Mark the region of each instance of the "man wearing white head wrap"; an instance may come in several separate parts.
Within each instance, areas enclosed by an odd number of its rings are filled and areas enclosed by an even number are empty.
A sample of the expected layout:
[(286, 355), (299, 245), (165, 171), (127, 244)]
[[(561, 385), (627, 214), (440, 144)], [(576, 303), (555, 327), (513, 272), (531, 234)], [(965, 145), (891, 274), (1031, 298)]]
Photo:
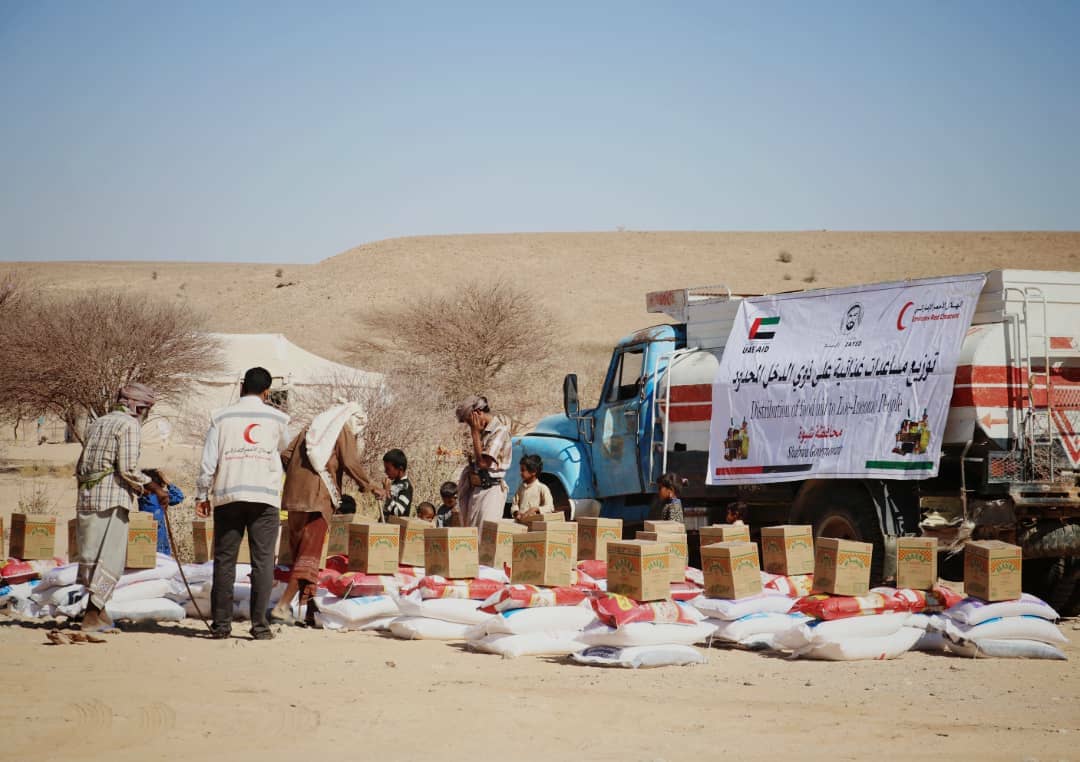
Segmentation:
[(112, 630), (112, 625), (104, 610), (123, 569), (126, 558), (128, 513), (137, 508), (137, 497), (147, 491), (157, 494), (162, 505), (169, 505), (167, 492), (143, 474), (138, 465), (141, 443), (141, 426), (156, 400), (153, 390), (143, 384), (131, 383), (119, 389), (114, 410), (94, 420), (88, 428), (84, 447), (77, 466), (77, 524), (79, 573), (78, 581), (87, 587), (89, 599), (81, 627), (88, 631)]
[(290, 607), (294, 596), (298, 593), (301, 614), (314, 593), (318, 579), (319, 568), (330, 519), (341, 503), (341, 488), (343, 477), (347, 474), (361, 489), (381, 498), (385, 494), (369, 477), (361, 462), (357, 442), (357, 432), (363, 414), (356, 403), (344, 403), (333, 407), (315, 417), (309, 426), (293, 439), (281, 456), (285, 469), (285, 480), (281, 507), (288, 512), (288, 535), (293, 561), (287, 588), (270, 615), (270, 623), (293, 623)]
[(502, 519), (507, 495), (507, 488), (504, 478), (512, 456), (512, 449), (509, 420), (505, 416), (492, 413), (487, 398), (472, 394), (458, 405), (455, 412), (458, 421), (469, 426), (470, 444), (469, 461), (459, 481), (460, 514), (463, 525), (481, 528), (484, 521)]

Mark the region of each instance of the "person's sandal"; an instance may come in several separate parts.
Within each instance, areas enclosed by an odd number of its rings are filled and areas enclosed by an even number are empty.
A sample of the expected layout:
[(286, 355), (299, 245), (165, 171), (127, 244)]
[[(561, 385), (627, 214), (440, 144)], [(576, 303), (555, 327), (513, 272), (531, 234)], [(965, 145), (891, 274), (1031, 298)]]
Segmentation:
[(291, 614), (286, 617), (282, 617), (271, 613), (268, 616), (268, 622), (272, 625), (282, 625), (303, 627), (305, 624)]

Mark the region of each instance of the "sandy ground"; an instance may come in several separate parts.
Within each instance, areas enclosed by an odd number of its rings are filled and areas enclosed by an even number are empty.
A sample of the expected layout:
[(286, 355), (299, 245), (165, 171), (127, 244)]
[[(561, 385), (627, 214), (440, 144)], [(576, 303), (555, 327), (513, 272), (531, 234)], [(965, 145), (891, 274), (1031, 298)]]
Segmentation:
[[(740, 759), (862, 760), (867, 759), (1043, 760), (1076, 759), (1080, 724), (1075, 702), (1080, 690), (1079, 663), (963, 659), (912, 653), (890, 662), (831, 663), (794, 661), (712, 648), (705, 666), (638, 671), (588, 668), (544, 658), (503, 659), (466, 652), (458, 645), (429, 641), (398, 641), (374, 634), (283, 629), (273, 642), (253, 642), (239, 635), (222, 643), (199, 637), (201, 623), (187, 622), (112, 635), (106, 645), (45, 646), (44, 629), (0, 619), (0, 640), (6, 668), (0, 673), (0, 727), (6, 731), (0, 759), (97, 759), (114, 761), (157, 759), (400, 759), (485, 760), (489, 759), (704, 760), (735, 753)], [(1066, 622), (1063, 626), (1076, 653), (1080, 625)]]

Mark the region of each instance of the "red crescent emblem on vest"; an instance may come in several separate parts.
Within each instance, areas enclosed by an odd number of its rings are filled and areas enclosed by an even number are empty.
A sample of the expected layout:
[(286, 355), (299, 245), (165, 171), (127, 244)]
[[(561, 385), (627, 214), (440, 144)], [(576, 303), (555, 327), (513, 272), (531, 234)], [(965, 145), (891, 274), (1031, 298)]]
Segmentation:
[(246, 427), (243, 434), (243, 437), (245, 441), (251, 444), (257, 444), (258, 442), (254, 439), (253, 439), (251, 434), (254, 429), (261, 425), (256, 423), (255, 424), (251, 424)]

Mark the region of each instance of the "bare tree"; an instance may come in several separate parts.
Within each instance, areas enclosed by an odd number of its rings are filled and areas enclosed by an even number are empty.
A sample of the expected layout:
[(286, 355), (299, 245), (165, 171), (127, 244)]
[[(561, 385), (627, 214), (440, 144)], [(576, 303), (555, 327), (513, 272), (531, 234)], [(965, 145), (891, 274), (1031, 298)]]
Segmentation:
[(77, 422), (83, 416), (93, 419), (109, 411), (119, 387), (134, 380), (152, 386), (162, 398), (175, 397), (186, 389), (191, 375), (221, 368), (217, 342), (204, 332), (202, 319), (186, 308), (157, 302), (135, 293), (101, 291), (67, 297), (37, 297), (20, 306), (8, 328), (3, 331), (4, 370), (0, 375), (0, 397), (9, 405), (57, 415), (69, 425), (77, 437), (82, 437)]
[(548, 377), (556, 334), (552, 314), (538, 301), (534, 290), (499, 278), (493, 281), (473, 280), (437, 293), (419, 293), (391, 308), (368, 309), (359, 315), (360, 329), (345, 348), (355, 361), (400, 377), (421, 377), (442, 399), (443, 407), (470, 393), (485, 393), (500, 410), (517, 419), (527, 418), (537, 403), (543, 405), (548, 401), (536, 398), (536, 381), (555, 388)]

